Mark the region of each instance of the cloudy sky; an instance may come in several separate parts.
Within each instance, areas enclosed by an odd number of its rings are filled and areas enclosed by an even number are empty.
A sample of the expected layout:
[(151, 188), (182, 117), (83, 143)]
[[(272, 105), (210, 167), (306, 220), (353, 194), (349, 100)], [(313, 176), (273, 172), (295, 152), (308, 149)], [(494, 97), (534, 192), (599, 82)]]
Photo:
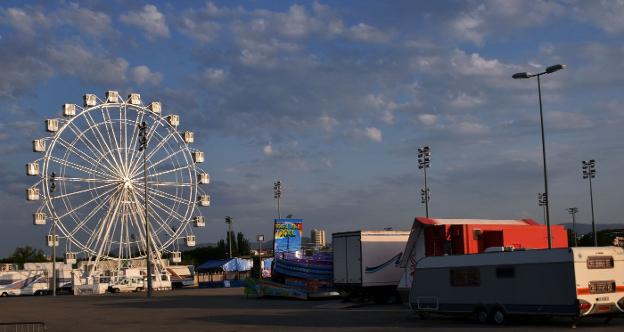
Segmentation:
[(419, 192), (424, 180), (417, 167), (417, 148), (428, 144), (432, 151), (430, 216), (444, 218), (543, 218), (536, 195), (543, 190), (537, 81), (511, 79), (513, 73), (523, 71), (537, 72), (552, 64), (565, 63), (569, 68), (542, 78), (552, 222), (568, 222), (567, 207), (578, 206), (580, 222), (590, 221), (588, 187), (580, 175), (581, 160), (596, 158), (598, 175), (594, 183), (597, 223), (619, 222), (623, 194), (624, 126), (624, 1), (610, 1), (278, 1), (132, 1), (75, 1), (3, 1), (0, 5), (0, 240), (0, 256), (8, 255), (15, 246), (27, 244), (43, 248), (46, 230), (31, 225), (36, 204), (26, 203), (23, 190), (33, 182), (24, 173), (24, 164), (36, 158), (31, 151), (31, 140), (44, 135), (43, 119), (58, 116), (63, 103), (80, 103), (84, 92), (103, 96), (106, 89), (141, 93), (144, 100), (160, 100), (166, 112), (181, 114), (182, 128), (196, 132), (196, 146), (207, 153), (204, 166), (214, 179), (208, 189), (214, 205), (205, 211), (207, 227), (197, 232), (199, 242), (214, 242), (225, 232), (224, 215), (232, 215), (235, 229), (249, 235), (270, 234), (276, 211), (272, 185), (277, 178), (283, 182), (282, 211), (305, 219), (305, 231), (319, 227), (331, 232), (360, 229), (409, 228), (414, 216), (425, 215)]

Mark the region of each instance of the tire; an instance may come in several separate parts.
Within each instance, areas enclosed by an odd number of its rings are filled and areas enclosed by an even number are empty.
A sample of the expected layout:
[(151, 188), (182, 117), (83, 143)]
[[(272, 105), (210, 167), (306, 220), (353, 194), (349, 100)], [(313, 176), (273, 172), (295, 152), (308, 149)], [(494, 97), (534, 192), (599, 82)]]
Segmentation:
[(8, 293), (6, 292), (2, 292), (4, 293), (0, 294), (0, 297), (7, 297), (8, 295)]
[(506, 323), (507, 319), (507, 315), (503, 309), (501, 308), (495, 308), (492, 314), (492, 321), (497, 325), (502, 325)]
[(141, 287), (137, 287), (135, 291), (136, 292), (142, 292), (143, 290), (143, 288)]
[(120, 289), (118, 288), (113, 288), (112, 291), (112, 293), (119, 293), (120, 291)]
[(479, 307), (481, 308), (477, 308), (474, 312), (474, 316), (476, 321), (482, 324), (485, 324), (489, 322), (489, 315), (487, 311), (484, 307)]

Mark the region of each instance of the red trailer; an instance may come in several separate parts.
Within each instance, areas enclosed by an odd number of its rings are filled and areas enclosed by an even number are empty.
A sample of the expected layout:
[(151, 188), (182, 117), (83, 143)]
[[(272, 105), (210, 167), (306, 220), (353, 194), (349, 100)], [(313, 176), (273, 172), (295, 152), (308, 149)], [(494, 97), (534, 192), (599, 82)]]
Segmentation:
[[(456, 255), (480, 253), (489, 248), (540, 249), (548, 247), (547, 230), (546, 226), (538, 223), (531, 219), (503, 220), (469, 219), (435, 219), (420, 217), (416, 217), (413, 224), (407, 244), (399, 264), (404, 270), (404, 274), (398, 287), (403, 296), (409, 292), (416, 262), (421, 258), (427, 256)], [(562, 225), (551, 226), (552, 248), (568, 248), (567, 232)]]

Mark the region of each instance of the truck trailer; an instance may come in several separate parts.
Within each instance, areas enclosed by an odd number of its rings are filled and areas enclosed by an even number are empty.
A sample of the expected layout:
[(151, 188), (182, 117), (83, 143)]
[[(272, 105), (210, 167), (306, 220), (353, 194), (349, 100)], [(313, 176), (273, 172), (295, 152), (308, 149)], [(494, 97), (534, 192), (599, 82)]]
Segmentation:
[(40, 270), (14, 270), (16, 271), (0, 272), (0, 296), (38, 295), (44, 295), (49, 293), (49, 285), (46, 271)]
[(509, 315), (529, 315), (568, 316), (574, 319), (590, 315), (612, 315), (624, 313), (624, 249), (615, 247), (576, 247), (568, 248), (489, 252), (467, 255), (426, 257), (417, 262), (409, 299), (412, 310), (419, 313), (457, 313), (472, 314), (481, 323), (491, 321), (497, 324), (503, 324)]
[(396, 287), (402, 275), (402, 269), (396, 266), (402, 255), (410, 231), (402, 231), (386, 230), (380, 231), (361, 230), (349, 232), (332, 233), (333, 252), (333, 281), (337, 289), (348, 296), (372, 297), (378, 303), (386, 302), (389, 298), (396, 295)]

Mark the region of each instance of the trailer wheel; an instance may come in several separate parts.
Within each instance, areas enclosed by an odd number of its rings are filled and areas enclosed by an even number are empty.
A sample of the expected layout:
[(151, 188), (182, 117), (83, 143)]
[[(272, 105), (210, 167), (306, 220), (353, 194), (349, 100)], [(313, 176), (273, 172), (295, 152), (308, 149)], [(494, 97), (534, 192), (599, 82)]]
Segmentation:
[(489, 321), (489, 316), (487, 310), (483, 307), (479, 307), (474, 311), (475, 318), (479, 323), (484, 324), (488, 323)]
[(1, 297), (7, 297), (8, 295), (8, 293), (6, 292), (4, 292), (0, 294)]
[(506, 323), (507, 316), (503, 309), (499, 307), (500, 308), (495, 308), (492, 314), (492, 319), (494, 323), (498, 325), (502, 325)]

